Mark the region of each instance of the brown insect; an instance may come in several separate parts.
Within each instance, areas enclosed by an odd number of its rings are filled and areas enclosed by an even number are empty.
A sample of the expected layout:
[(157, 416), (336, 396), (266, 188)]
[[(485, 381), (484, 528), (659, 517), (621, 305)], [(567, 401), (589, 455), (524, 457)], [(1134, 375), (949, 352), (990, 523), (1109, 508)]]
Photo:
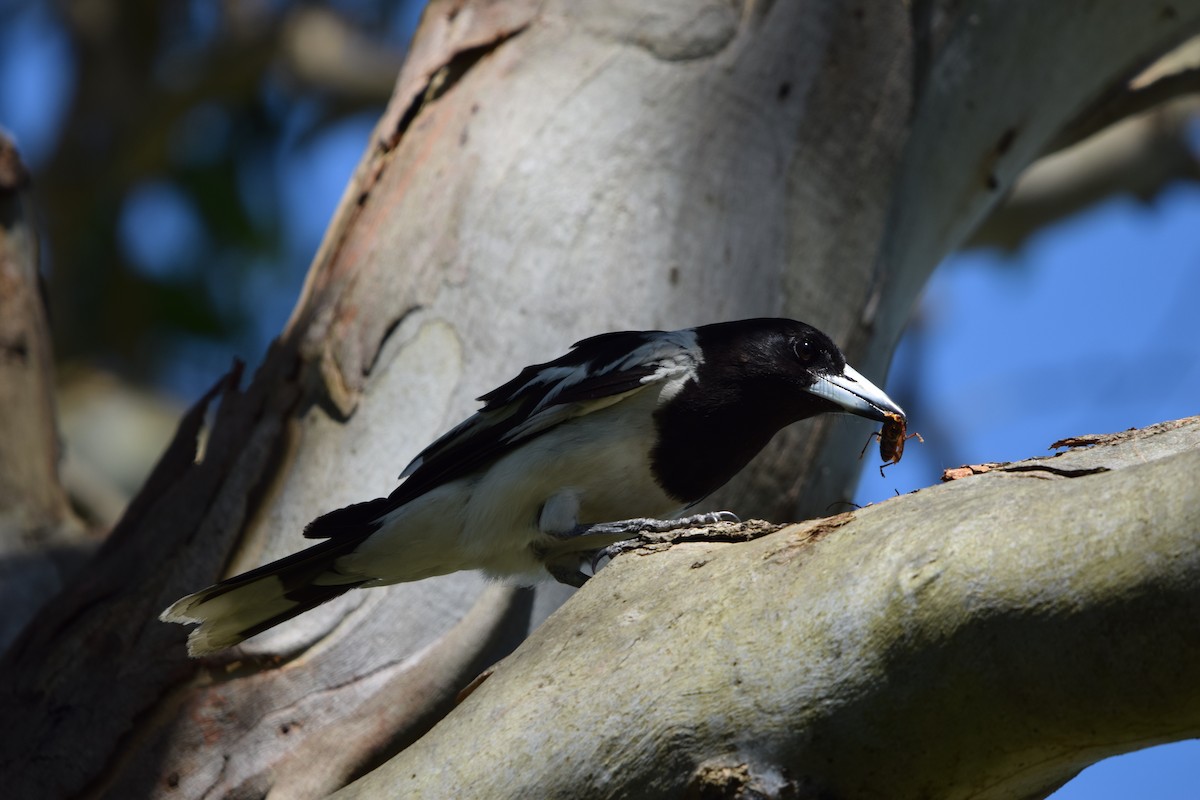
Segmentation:
[(923, 444), (923, 437), (918, 433), (906, 434), (906, 419), (899, 414), (887, 413), (883, 429), (879, 432), (872, 433), (860, 454), (861, 459), (873, 439), (877, 439), (879, 443), (880, 457), (885, 461), (880, 467), (881, 477), (885, 467), (891, 464), (897, 463), (902, 459), (905, 443), (909, 439), (916, 437)]

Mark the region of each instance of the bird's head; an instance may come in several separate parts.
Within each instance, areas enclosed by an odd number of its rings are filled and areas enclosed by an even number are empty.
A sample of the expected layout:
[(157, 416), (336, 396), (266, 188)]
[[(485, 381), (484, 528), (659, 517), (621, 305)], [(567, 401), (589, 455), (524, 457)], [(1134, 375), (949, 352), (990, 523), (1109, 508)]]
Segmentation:
[(756, 406), (766, 412), (771, 408), (791, 421), (831, 412), (844, 412), (883, 422), (891, 415), (905, 416), (903, 410), (880, 389), (847, 364), (841, 351), (828, 336), (808, 324), (786, 319), (753, 319), (700, 327), (697, 332), (709, 368), (729, 372), (730, 384), (757, 395)]

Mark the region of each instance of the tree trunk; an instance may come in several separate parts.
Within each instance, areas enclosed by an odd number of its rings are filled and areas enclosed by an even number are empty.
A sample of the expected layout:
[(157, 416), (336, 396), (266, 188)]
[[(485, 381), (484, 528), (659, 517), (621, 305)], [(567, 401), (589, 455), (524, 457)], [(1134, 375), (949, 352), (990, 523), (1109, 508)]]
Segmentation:
[[(454, 0), (430, 4), (391, 102), (330, 226), (291, 321), (245, 390), (237, 368), (191, 411), (152, 477), (82, 577), (49, 603), (5, 656), (0, 677), (4, 718), (28, 721), (5, 730), (0, 772), (15, 776), (17, 796), (321, 796), (420, 738), (479, 670), (507, 653), (566, 596), (559, 588), (494, 587), (470, 573), (348, 595), (226, 655), (197, 664), (186, 660), (182, 629), (155, 620), (167, 603), (220, 577), (297, 550), (303, 525), (323, 511), (390, 492), (402, 465), (435, 435), (475, 408), (471, 398), (586, 334), (618, 328), (681, 327), (737, 317), (783, 315), (809, 321), (831, 334), (866, 375), (879, 380), (913, 301), (934, 264), (971, 232), (1022, 169), (1079, 113), (1121, 87), (1134, 70), (1198, 28), (1200, 0), (1163, 7), (1115, 2), (918, 2), (904, 4), (671, 2), (586, 4)], [(783, 521), (812, 516), (849, 495), (866, 426), (839, 422), (796, 425), (713, 501), (715, 505)], [(201, 457), (195, 449), (209, 401), (221, 400)], [(721, 596), (695, 586), (687, 594), (699, 608)], [(876, 613), (847, 594), (847, 612)], [(627, 769), (607, 760), (578, 770)], [(692, 752), (673, 764), (685, 770), (698, 761)], [(692, 654), (675, 650), (681, 674)]]

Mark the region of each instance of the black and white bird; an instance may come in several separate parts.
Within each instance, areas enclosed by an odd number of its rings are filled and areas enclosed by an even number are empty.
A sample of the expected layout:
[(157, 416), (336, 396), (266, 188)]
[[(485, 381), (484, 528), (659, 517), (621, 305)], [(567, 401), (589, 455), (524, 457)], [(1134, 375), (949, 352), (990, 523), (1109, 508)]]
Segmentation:
[(577, 586), (585, 577), (579, 568), (600, 549), (652, 527), (658, 518), (676, 516), (733, 478), (785, 425), (826, 412), (846, 412), (879, 421), (904, 412), (882, 391), (853, 369), (830, 338), (807, 324), (785, 319), (751, 319), (673, 331), (612, 332), (584, 339), (559, 359), (525, 368), (516, 378), (480, 397), (484, 407), (427, 447), (402, 471), (402, 482), (391, 495), (326, 513), (308, 525), (303, 535), (324, 542), (180, 599), (160, 615), (163, 621), (201, 624), (188, 638), (189, 653), (196, 656), (227, 648), (354, 588), (394, 584), (466, 569), (528, 583), (552, 576)]

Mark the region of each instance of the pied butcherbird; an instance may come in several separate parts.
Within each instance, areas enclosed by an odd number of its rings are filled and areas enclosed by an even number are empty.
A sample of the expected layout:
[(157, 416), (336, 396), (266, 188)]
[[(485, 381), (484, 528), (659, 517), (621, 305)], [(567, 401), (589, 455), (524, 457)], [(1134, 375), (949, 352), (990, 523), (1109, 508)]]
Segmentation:
[[(727, 482), (784, 426), (826, 412), (846, 412), (879, 421), (904, 413), (886, 394), (848, 365), (835, 343), (811, 325), (787, 319), (750, 319), (672, 331), (610, 332), (582, 340), (558, 359), (526, 368), (512, 380), (480, 397), (484, 407), (423, 450), (402, 472), (403, 481), (391, 495), (328, 512), (308, 525), (303, 535), (325, 541), (180, 599), (160, 615), (164, 621), (200, 624), (189, 636), (189, 653), (198, 656), (228, 647), (354, 588), (386, 585), (464, 570), (482, 570), (489, 575), (529, 583), (551, 576), (578, 586), (586, 577), (581, 568), (598, 550), (676, 516)], [(703, 515), (666, 524), (693, 524), (723, 517)]]

